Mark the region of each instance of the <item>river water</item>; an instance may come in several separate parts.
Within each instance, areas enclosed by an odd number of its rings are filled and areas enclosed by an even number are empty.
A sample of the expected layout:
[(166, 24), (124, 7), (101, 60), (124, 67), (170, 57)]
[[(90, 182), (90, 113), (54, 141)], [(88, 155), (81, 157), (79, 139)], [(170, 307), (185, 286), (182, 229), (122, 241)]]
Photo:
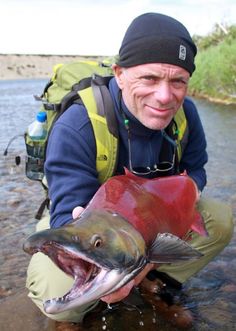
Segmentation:
[[(0, 246), (0, 304), (23, 289), (26, 270), (29, 258), (22, 250), (22, 244), (25, 238), (34, 231), (35, 224), (34, 215), (43, 197), (43, 193), (39, 183), (28, 180), (24, 175), (24, 142), (22, 136), (17, 138), (10, 147), (7, 156), (2, 156), (10, 138), (16, 135), (22, 135), (28, 124), (33, 120), (40, 105), (33, 98), (33, 94), (40, 94), (47, 80), (16, 80), (14, 81), (0, 81), (0, 115), (1, 119), (0, 142), (0, 233), (1, 237)], [(236, 330), (236, 239), (235, 234), (230, 245), (213, 261), (195, 277), (188, 281), (180, 293), (176, 294), (179, 301), (191, 310), (195, 318), (192, 330)], [(235, 131), (236, 125), (236, 106), (218, 105), (201, 100), (195, 100), (207, 135), (209, 159), (207, 166), (208, 178), (208, 184), (204, 194), (221, 199), (232, 205), (234, 216), (236, 216), (236, 135)], [(102, 323), (98, 328), (99, 322), (91, 330), (120, 330), (128, 325), (130, 330), (173, 330), (167, 322), (158, 322), (158, 315), (153, 319), (153, 310), (143, 310), (142, 319), (140, 323), (140, 313), (129, 312), (107, 315), (105, 329)], [(14, 161), (16, 156), (21, 156), (22, 161), (20, 165), (16, 166)]]

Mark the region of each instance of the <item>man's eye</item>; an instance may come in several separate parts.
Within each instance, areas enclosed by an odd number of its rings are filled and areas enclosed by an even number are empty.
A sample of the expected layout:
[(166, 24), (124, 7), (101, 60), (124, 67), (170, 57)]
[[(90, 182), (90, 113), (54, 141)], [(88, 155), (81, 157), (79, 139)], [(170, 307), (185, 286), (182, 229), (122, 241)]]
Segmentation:
[(182, 79), (175, 79), (177, 80), (172, 80), (172, 82), (171, 82), (174, 87), (177, 88), (181, 88), (185, 87), (188, 83), (188, 82)]
[(154, 85), (154, 84), (158, 83), (158, 81), (157, 77), (149, 75), (145, 75), (145, 76), (140, 77), (140, 83), (146, 86)]
[(156, 77), (152, 76), (144, 76), (142, 77), (141, 78), (141, 79), (151, 81), (156, 81)]

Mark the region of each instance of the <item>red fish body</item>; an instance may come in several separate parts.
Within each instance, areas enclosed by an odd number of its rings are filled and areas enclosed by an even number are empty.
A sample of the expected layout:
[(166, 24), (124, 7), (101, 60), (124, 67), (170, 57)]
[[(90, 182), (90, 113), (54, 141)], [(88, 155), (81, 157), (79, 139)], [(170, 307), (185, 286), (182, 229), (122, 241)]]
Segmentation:
[(196, 209), (197, 195), (197, 189), (195, 184), (191, 178), (185, 174), (173, 176), (150, 179), (145, 179), (134, 175), (126, 170), (126, 175), (112, 177), (104, 184), (99, 189), (85, 210), (90, 210), (94, 209), (115, 211), (121, 215), (139, 231), (143, 237), (147, 245), (151, 244), (156, 237), (157, 233), (171, 233), (181, 238), (183, 238), (189, 230), (193, 230), (203, 235), (207, 234), (206, 233), (201, 216)]

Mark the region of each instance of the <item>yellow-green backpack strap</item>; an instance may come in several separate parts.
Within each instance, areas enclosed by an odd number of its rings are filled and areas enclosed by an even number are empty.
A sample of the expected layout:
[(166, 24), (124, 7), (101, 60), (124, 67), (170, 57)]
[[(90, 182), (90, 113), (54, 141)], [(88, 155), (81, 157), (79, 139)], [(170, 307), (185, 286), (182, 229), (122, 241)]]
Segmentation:
[[(174, 118), (174, 119), (176, 123), (178, 132), (177, 139), (177, 146), (178, 160), (180, 161), (185, 147), (187, 143), (188, 139), (188, 125), (185, 113), (183, 107), (181, 107), (176, 114)], [(173, 130), (176, 130), (174, 127)]]
[(106, 118), (102, 116), (98, 115), (97, 105), (93, 93), (92, 89), (93, 88), (89, 87), (85, 89), (78, 92), (88, 113), (88, 115), (91, 121), (96, 141), (97, 156), (96, 157), (96, 166), (98, 173), (99, 182), (102, 183), (112, 176), (116, 167), (117, 157), (118, 139), (112, 134), (109, 131)]

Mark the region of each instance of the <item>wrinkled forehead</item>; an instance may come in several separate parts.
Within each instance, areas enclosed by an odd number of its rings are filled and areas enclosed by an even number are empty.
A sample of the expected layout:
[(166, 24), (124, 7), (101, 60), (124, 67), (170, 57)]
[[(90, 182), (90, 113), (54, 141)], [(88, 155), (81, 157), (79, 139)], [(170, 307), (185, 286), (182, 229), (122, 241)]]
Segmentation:
[(174, 77), (178, 77), (189, 78), (190, 76), (189, 72), (183, 68), (175, 65), (162, 63), (152, 63), (148, 64), (144, 64), (127, 68), (123, 68), (122, 71), (123, 69), (124, 74), (131, 78), (146, 76), (163, 77), (163, 78), (167, 76)]

